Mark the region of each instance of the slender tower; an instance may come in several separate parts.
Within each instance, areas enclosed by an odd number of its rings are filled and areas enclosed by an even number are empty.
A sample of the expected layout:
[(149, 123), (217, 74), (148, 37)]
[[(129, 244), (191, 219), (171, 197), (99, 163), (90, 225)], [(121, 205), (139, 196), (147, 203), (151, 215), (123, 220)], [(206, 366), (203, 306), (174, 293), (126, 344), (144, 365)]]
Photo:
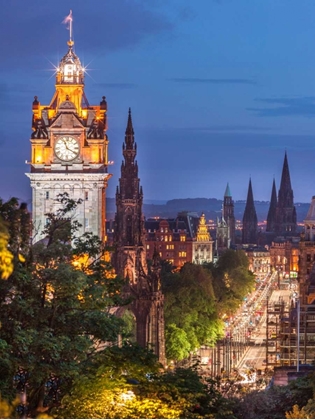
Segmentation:
[(116, 193), (116, 208), (114, 238), (115, 251), (113, 255), (113, 263), (116, 273), (129, 280), (125, 292), (132, 297), (132, 303), (128, 306), (135, 316), (137, 329), (136, 338), (139, 345), (151, 348), (158, 357), (161, 363), (165, 364), (164, 314), (164, 296), (161, 291), (159, 270), (159, 256), (156, 252), (153, 257), (153, 264), (149, 270), (146, 261), (144, 218), (142, 211), (143, 193), (138, 174), (138, 165), (136, 160), (137, 148), (134, 138), (134, 133), (131, 114), (131, 110), (129, 109), (127, 125), (123, 147), (123, 154), (124, 160), (121, 166), (121, 175)]
[(229, 184), (227, 182), (227, 185), (224, 196), (223, 207), (223, 217), (228, 225), (229, 227), (229, 240), (230, 244), (235, 244), (235, 225), (234, 206), (234, 202), (231, 195)]
[(252, 187), (251, 180), (250, 178), (249, 183), (246, 205), (243, 217), (242, 244), (257, 244), (257, 226), (258, 228), (257, 220), (257, 216), (255, 208)]
[(293, 191), (291, 185), (290, 175), (288, 162), (287, 157), (287, 153), (285, 152), (281, 181), (280, 187), (278, 195), (278, 201), (276, 213), (276, 220), (275, 231), (280, 234), (284, 235), (293, 234), (296, 232), (297, 224), (296, 210), (294, 204), (293, 195)]
[(267, 217), (267, 221), (266, 232), (275, 232), (276, 224), (277, 204), (277, 197), (275, 179), (273, 181), (271, 197), (269, 209)]
[(68, 42), (68, 51), (61, 60), (56, 70), (55, 92), (50, 103), (46, 105), (41, 105), (36, 95), (32, 107), (33, 114), (32, 123), (31, 148), (30, 173), (25, 174), (30, 178), (32, 190), (33, 243), (43, 238), (43, 229), (46, 224), (46, 214), (57, 210), (56, 198), (59, 194), (68, 193), (69, 197), (76, 200), (81, 199), (82, 203), (78, 207), (74, 216), (81, 226), (79, 233), (90, 232), (98, 236), (101, 240), (105, 241), (105, 197), (108, 179), (112, 176), (107, 173), (108, 159), (107, 152), (108, 148), (107, 127), (107, 105), (104, 95), (99, 105), (90, 105), (84, 92), (84, 82), (85, 70), (74, 50), (74, 43), (72, 39), (72, 13), (67, 18), (70, 23), (70, 38)]

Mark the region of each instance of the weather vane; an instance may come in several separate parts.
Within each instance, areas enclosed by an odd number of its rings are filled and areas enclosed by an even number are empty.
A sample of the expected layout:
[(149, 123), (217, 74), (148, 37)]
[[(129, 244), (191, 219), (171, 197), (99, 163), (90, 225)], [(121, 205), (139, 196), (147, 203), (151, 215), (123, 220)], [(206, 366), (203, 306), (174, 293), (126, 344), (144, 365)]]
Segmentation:
[(72, 42), (72, 23), (73, 19), (72, 14), (72, 10), (70, 10), (70, 12), (68, 16), (66, 16), (62, 22), (62, 23), (67, 24), (68, 24), (67, 28), (70, 32), (70, 42)]

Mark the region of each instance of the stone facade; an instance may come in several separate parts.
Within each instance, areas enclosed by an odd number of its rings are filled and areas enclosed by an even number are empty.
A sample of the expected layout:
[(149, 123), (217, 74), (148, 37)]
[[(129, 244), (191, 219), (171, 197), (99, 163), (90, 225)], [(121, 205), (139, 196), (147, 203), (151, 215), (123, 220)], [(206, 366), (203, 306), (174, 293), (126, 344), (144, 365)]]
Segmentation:
[(201, 264), (211, 262), (213, 261), (213, 241), (206, 225), (206, 221), (204, 213), (200, 217), (196, 238), (192, 243), (193, 244), (192, 255), (192, 262), (196, 264)]
[(152, 259), (152, 264), (149, 269), (146, 260), (146, 248), (144, 222), (144, 217), (142, 212), (143, 194), (138, 175), (138, 167), (136, 159), (137, 148), (134, 138), (134, 133), (131, 115), (131, 111), (129, 110), (127, 126), (123, 146), (123, 154), (124, 160), (121, 166), (121, 175), (116, 193), (116, 212), (114, 225), (114, 238), (113, 242), (115, 250), (112, 259), (116, 273), (128, 280), (124, 293), (133, 299), (128, 307), (135, 316), (136, 326), (136, 339), (139, 345), (150, 348), (158, 356), (160, 363), (165, 364), (164, 312), (164, 296), (161, 290), (159, 255), (155, 252)]

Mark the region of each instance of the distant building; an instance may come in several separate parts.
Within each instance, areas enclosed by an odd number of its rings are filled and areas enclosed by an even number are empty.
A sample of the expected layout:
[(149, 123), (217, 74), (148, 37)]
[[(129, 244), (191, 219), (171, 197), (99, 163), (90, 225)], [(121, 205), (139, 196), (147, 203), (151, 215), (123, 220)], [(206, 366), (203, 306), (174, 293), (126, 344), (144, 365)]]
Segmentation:
[(272, 233), (279, 236), (294, 236), (297, 229), (297, 221), (296, 210), (294, 204), (293, 192), (291, 184), (287, 153), (285, 152), (282, 174), (278, 197), (276, 195), (275, 180), (273, 180), (272, 192), (271, 196), (270, 205), (267, 218), (267, 223), (266, 232)]
[(234, 202), (231, 195), (229, 184), (227, 185), (224, 196), (223, 202), (222, 213), (221, 217), (217, 217), (216, 232), (216, 252), (217, 256), (221, 255), (224, 251), (230, 247), (235, 244), (235, 225), (234, 206)]
[(213, 258), (213, 241), (207, 227), (204, 213), (200, 218), (196, 212), (180, 212), (175, 219), (149, 219), (145, 221), (146, 241), (146, 257), (151, 260), (156, 249), (162, 259), (167, 260), (175, 267), (181, 267), (187, 262), (191, 262), (201, 264), (205, 262), (211, 262)]
[(196, 237), (193, 241), (192, 246), (192, 262), (196, 264), (201, 264), (209, 262), (212, 262), (213, 258), (213, 241), (207, 227), (204, 212), (200, 218)]
[(284, 238), (278, 238), (278, 240), (271, 243), (270, 248), (270, 261), (271, 271), (277, 271), (279, 275), (279, 279), (287, 277), (288, 278), (296, 278), (299, 268), (299, 245), (298, 241), (288, 240)]
[(235, 224), (234, 207), (234, 203), (230, 190), (229, 184), (227, 184), (227, 185), (224, 196), (223, 205), (223, 217), (227, 224), (229, 228), (229, 244), (234, 246), (235, 242)]
[(270, 272), (270, 254), (269, 250), (263, 247), (250, 247), (248, 248), (243, 248), (248, 258), (249, 262), (249, 270), (256, 274), (257, 275), (262, 274), (266, 274)]

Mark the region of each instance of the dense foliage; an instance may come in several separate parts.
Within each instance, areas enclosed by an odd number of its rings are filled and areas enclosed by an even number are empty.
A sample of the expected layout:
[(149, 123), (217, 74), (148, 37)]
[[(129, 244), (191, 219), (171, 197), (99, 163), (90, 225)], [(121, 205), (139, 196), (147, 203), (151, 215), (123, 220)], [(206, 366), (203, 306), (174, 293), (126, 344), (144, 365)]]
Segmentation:
[(15, 396), (16, 391), (26, 395), (28, 410), (31, 415), (44, 411), (59, 399), (75, 378), (80, 376), (86, 367), (100, 351), (99, 344), (106, 342), (114, 342), (121, 331), (122, 321), (111, 314), (109, 309), (123, 303), (119, 292), (123, 282), (112, 274), (111, 268), (105, 257), (105, 253), (99, 240), (89, 234), (76, 238), (78, 224), (70, 220), (75, 208), (80, 204), (63, 195), (58, 200), (60, 207), (55, 214), (47, 214), (48, 223), (45, 229), (45, 239), (30, 247), (25, 230), (30, 233), (30, 225), (25, 229), (20, 208), (14, 200), (0, 207), (0, 213), (7, 222), (11, 232), (10, 247), (15, 257), (13, 273), (0, 283), (0, 389), (2, 397), (12, 400)]
[(214, 344), (223, 332), (223, 324), (218, 320), (213, 289), (211, 273), (201, 266), (192, 264), (186, 263), (180, 271), (164, 277), (162, 280), (162, 285), (165, 296), (165, 320), (166, 352), (169, 359), (181, 360), (191, 352), (198, 348), (203, 344)]
[(264, 390), (255, 390), (240, 398), (235, 400), (235, 405), (233, 411), (234, 416), (237, 418), (260, 419), (307, 418), (315, 418), (315, 373), (311, 373), (296, 380), (290, 381), (288, 385), (284, 386), (271, 386)]
[(165, 297), (165, 326), (166, 352), (168, 359), (179, 361), (185, 358), (193, 351), (203, 345), (213, 345), (223, 336), (224, 326), (222, 318), (236, 312), (246, 295), (253, 290), (255, 283), (254, 275), (248, 269), (248, 260), (246, 254), (242, 251), (227, 250), (220, 258), (217, 264), (207, 264), (203, 266), (187, 263), (177, 272), (172, 272), (170, 264), (163, 263), (162, 276), (162, 286)]
[(170, 372), (158, 372), (158, 364), (141, 348), (125, 346), (121, 349), (113, 348), (107, 350), (107, 361), (100, 364), (98, 368), (91, 375), (87, 375), (76, 381), (71, 393), (63, 399), (61, 407), (53, 413), (60, 418), (67, 418), (71, 417), (80, 418), (229, 418), (232, 413), (232, 403), (221, 395), (218, 382), (211, 380), (207, 382), (201, 380), (197, 373), (190, 369), (180, 369)]
[(243, 302), (244, 297), (250, 292), (254, 291), (255, 283), (255, 277), (252, 272), (248, 270), (249, 264), (248, 259), (244, 251), (228, 249), (220, 257), (216, 265), (208, 264), (207, 267), (211, 272), (213, 277), (213, 284), (217, 305), (217, 309), (220, 314), (226, 313), (228, 315), (235, 313), (235, 312)]

